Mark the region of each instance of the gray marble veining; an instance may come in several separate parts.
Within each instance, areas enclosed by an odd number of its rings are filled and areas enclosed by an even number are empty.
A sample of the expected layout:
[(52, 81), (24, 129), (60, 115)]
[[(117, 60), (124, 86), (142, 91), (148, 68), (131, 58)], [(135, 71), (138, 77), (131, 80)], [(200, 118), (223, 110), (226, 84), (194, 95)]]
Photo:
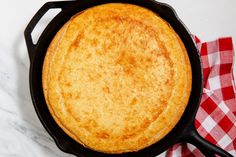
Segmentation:
[[(0, 156), (3, 157), (47, 157), (71, 157), (72, 155), (63, 153), (58, 149), (53, 140), (42, 126), (34, 110), (31, 100), (30, 96), (28, 79), (29, 71), (29, 62), (28, 55), (26, 50), (22, 30), (19, 34), (14, 43), (12, 47), (8, 47), (2, 43), (0, 43), (0, 64), (1, 62), (0, 71)], [(24, 48), (21, 48), (23, 44)]]

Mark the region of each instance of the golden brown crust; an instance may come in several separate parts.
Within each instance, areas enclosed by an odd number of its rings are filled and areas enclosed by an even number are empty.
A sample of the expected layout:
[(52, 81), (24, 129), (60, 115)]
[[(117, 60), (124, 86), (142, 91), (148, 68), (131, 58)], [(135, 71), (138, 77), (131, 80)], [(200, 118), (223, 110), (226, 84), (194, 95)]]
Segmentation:
[(162, 139), (178, 122), (188, 102), (191, 89), (191, 68), (185, 47), (181, 40), (169, 24), (152, 12), (144, 8), (129, 4), (112, 3), (94, 7), (86, 10), (82, 13), (76, 15), (70, 20), (65, 25), (57, 34), (48, 48), (43, 67), (43, 86), (45, 98), (50, 112), (57, 123), (66, 133), (78, 142), (85, 146), (97, 151), (111, 153), (119, 153), (137, 151), (150, 145)]

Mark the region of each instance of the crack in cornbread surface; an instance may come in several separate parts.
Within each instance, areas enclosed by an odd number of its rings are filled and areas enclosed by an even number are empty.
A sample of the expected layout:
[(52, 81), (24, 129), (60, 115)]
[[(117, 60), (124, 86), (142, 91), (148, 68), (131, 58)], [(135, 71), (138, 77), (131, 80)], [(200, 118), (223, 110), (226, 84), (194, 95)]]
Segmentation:
[(179, 37), (167, 22), (151, 11), (141, 7), (129, 4), (111, 3), (90, 8), (72, 17), (58, 32), (51, 43), (47, 51), (43, 67), (43, 88), (46, 101), (50, 112), (57, 123), (68, 135), (81, 144), (94, 150), (109, 153), (119, 153), (137, 151), (150, 145), (162, 139), (175, 126), (182, 115), (188, 102), (191, 89), (191, 68), (185, 47)]

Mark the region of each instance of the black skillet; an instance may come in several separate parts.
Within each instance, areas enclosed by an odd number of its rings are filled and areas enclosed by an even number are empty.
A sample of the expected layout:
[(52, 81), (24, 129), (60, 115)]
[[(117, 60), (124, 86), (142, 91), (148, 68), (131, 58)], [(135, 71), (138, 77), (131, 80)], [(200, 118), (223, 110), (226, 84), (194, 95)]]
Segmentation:
[[(30, 60), (30, 88), (32, 100), (37, 114), (42, 124), (55, 141), (57, 145), (62, 151), (76, 155), (80, 157), (148, 157), (153, 157), (161, 153), (169, 148), (176, 143), (185, 142), (191, 143), (201, 150), (204, 155), (208, 157), (218, 155), (226, 157), (230, 157), (231, 155), (222, 149), (208, 142), (197, 133), (194, 123), (195, 116), (201, 99), (203, 79), (201, 62), (198, 50), (190, 34), (178, 17), (172, 8), (168, 5), (151, 0), (81, 0), (77, 1), (71, 1), (49, 2), (43, 5), (39, 11), (35, 15), (30, 22), (24, 32)], [(179, 35), (184, 43), (188, 53), (193, 73), (192, 74), (193, 81), (192, 84), (192, 91), (186, 110), (178, 123), (172, 131), (160, 141), (138, 152), (126, 153), (118, 155), (114, 155), (97, 152), (84, 147), (69, 137), (55, 122), (49, 112), (44, 98), (42, 86), (42, 67), (46, 51), (53, 38), (60, 28), (75, 14), (87, 8), (98, 5), (113, 2), (130, 3), (148, 8), (158, 14), (170, 24)], [(43, 15), (49, 10), (55, 8), (61, 8), (61, 12), (55, 17), (45, 29), (41, 35), (37, 43), (33, 45), (31, 33)]]

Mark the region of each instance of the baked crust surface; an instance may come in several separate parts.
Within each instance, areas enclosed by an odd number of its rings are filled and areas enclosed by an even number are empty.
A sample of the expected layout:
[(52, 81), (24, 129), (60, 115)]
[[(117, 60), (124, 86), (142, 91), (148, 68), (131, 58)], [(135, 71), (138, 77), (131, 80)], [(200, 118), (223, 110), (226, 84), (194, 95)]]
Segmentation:
[(43, 67), (43, 89), (47, 105), (51, 114), (59, 126), (72, 138), (84, 146), (97, 151), (109, 153), (119, 153), (137, 151), (153, 144), (161, 139), (172, 130), (179, 120), (185, 109), (189, 99), (191, 89), (192, 79), (191, 67), (185, 47), (179, 37), (168, 23), (151, 11), (136, 5), (116, 3), (111, 3), (90, 8), (72, 17), (58, 32), (51, 43), (46, 54)]

